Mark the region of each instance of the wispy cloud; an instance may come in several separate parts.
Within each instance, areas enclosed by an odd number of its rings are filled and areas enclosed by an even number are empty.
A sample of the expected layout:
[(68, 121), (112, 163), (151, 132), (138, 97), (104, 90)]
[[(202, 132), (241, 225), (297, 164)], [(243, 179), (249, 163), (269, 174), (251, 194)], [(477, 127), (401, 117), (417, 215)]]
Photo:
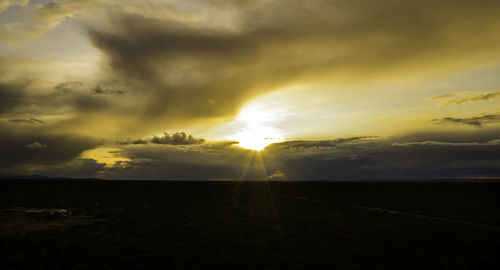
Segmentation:
[(482, 102), (494, 100), (500, 98), (500, 91), (489, 91), (491, 92), (477, 93), (462, 93), (458, 92), (435, 96), (428, 98), (428, 100), (433, 100), (443, 102), (439, 104), (442, 106), (455, 105), (460, 105), (465, 104)]
[(11, 119), (8, 121), (11, 123), (30, 124), (41, 124), (45, 123), (45, 122), (39, 119), (32, 117), (27, 118)]
[(486, 124), (500, 123), (500, 114), (486, 114), (486, 115), (464, 118), (446, 117), (438, 119), (433, 119), (433, 123), (444, 125), (448, 124), (467, 125), (477, 127), (482, 127)]

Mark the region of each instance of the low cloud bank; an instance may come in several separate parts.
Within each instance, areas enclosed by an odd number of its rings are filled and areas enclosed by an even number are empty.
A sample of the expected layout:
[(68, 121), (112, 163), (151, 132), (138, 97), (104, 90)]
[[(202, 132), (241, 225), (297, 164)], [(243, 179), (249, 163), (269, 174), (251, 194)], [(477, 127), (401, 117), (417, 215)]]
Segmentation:
[[(109, 179), (166, 179), (189, 180), (213, 180), (217, 179), (236, 180), (257, 180), (270, 179), (279, 180), (374, 180), (401, 179), (441, 179), (500, 178), (500, 138), (497, 132), (487, 132), (480, 130), (457, 137), (449, 137), (443, 134), (415, 134), (399, 137), (382, 138), (378, 137), (356, 137), (331, 140), (301, 141), (289, 141), (270, 145), (263, 151), (257, 152), (241, 148), (227, 142), (177, 145), (152, 143), (133, 145), (123, 145), (114, 154), (124, 159), (109, 167), (100, 166), (97, 161), (87, 160), (84, 165), (92, 169), (86, 172), (80, 166), (74, 168), (79, 171), (81, 177), (97, 177)], [(71, 165), (65, 165), (59, 168), (69, 175), (77, 175), (70, 172)], [(37, 174), (57, 173), (56, 167), (52, 166), (49, 171), (39, 170)]]

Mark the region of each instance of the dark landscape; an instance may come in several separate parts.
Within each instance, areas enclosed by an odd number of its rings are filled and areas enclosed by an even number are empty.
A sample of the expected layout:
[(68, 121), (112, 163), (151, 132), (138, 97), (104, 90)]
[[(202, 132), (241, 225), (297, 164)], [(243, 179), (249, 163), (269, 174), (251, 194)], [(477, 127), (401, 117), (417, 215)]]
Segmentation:
[(406, 270), (447, 269), (500, 270), (500, 0), (441, 0), (357, 0), (0, 0), (0, 270), (229, 269), (315, 269)]
[[(2, 234), (0, 240), (0, 269), (307, 269), (498, 269), (500, 244), (499, 182), (407, 182), (296, 182), (262, 181), (256, 182), (168, 181), (45, 180), (1, 180), (0, 185), (0, 201)], [(69, 214), (12, 214), (5, 209), (65, 209)]]

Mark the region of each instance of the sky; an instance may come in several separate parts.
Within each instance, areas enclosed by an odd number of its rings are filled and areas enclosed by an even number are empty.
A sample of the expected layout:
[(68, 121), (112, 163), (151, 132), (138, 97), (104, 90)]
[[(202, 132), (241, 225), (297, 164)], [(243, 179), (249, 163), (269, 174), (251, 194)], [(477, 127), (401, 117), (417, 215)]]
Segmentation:
[(500, 1), (444, 0), (420, 1), (272, 0), (163, 0), (0, 0), (0, 175), (42, 175), (58, 177), (120, 179), (241, 180), (488, 179), (500, 178), (500, 50)]

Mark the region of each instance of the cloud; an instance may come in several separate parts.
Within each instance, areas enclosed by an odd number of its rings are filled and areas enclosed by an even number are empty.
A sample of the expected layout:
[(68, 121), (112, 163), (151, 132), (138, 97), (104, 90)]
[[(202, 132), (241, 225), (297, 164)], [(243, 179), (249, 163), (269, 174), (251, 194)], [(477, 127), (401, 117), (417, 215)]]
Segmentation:
[(44, 127), (30, 125), (26, 126), (17, 125), (15, 128), (11, 126), (7, 127), (2, 125), (0, 129), (0, 167), (3, 173), (21, 172), (25, 173), (36, 167), (42, 167), (51, 165), (62, 164), (74, 160), (81, 153), (86, 150), (95, 148), (102, 143), (98, 140), (73, 134), (55, 134), (46, 131)]
[[(318, 149), (313, 147), (309, 149), (304, 148), (299, 152), (281, 151), (268, 153), (264, 158), (278, 164), (277, 168), (289, 179), (296, 180), (307, 180), (314, 179), (319, 180), (342, 179), (348, 180), (365, 179), (443, 179), (448, 178), (452, 179), (474, 177), (482, 175), (499, 177), (500, 173), (500, 167), (497, 163), (500, 159), (495, 153), (500, 150), (500, 146), (494, 141), (487, 143), (452, 143), (445, 141), (404, 142), (407, 138), (381, 138), (369, 140), (350, 141), (327, 148)], [(290, 141), (289, 146), (294, 144)]]
[(220, 179), (233, 180), (277, 180), (281, 179), (294, 180), (363, 180), (376, 179), (380, 180), (395, 179), (456, 179), (473, 178), (481, 176), (500, 177), (500, 158), (497, 153), (500, 149), (498, 130), (490, 133), (484, 130), (464, 132), (461, 141), (454, 138), (448, 139), (446, 134), (411, 135), (396, 137), (364, 137), (342, 138), (332, 140), (300, 141), (288, 141), (271, 145), (261, 152), (257, 152), (237, 147), (230, 143), (205, 142), (204, 144), (185, 145), (143, 144), (123, 146), (113, 154), (125, 158), (111, 167), (103, 168), (96, 177), (111, 179), (157, 179), (202, 180)]
[[(117, 136), (114, 134), (126, 134), (122, 136), (141, 136), (145, 134), (158, 132), (158, 126), (148, 125), (146, 121), (142, 121), (142, 114), (138, 108), (142, 105), (140, 98), (126, 94), (117, 94), (116, 89), (121, 89), (122, 84), (110, 82), (101, 83), (97, 82), (69, 81), (57, 83), (45, 83), (42, 75), (38, 80), (26, 75), (24, 81), (20, 78), (14, 77), (4, 82), (0, 79), (0, 111), (1, 125), (43, 124), (37, 120), (42, 121), (46, 129), (54, 133), (71, 133), (83, 136), (103, 137), (108, 136)], [(0, 73), (5, 69), (5, 75), (2, 79), (10, 77), (14, 74), (19, 75), (21, 67), (11, 68), (5, 68), (1, 64), (10, 62), (0, 59)], [(97, 94), (93, 90), (96, 85), (105, 93)]]
[(38, 142), (33, 142), (33, 143), (25, 145), (26, 148), (37, 149), (47, 148), (47, 145), (44, 145)]
[(99, 85), (92, 89), (93, 93), (97, 95), (106, 94), (124, 94), (124, 91), (121, 90), (107, 89), (104, 87), (100, 85)]
[(39, 175), (43, 175), (53, 177), (85, 178), (92, 178), (99, 177), (102, 171), (106, 169), (104, 163), (99, 163), (93, 159), (86, 159), (78, 158), (66, 163), (41, 167), (34, 168), (32, 171), (33, 174)]
[(73, 91), (75, 89), (81, 88), (84, 84), (83, 82), (79, 81), (70, 81), (68, 82), (63, 82), (58, 84), (54, 86), (54, 89), (58, 91), (65, 92)]
[(5, 84), (0, 83), (0, 114), (8, 112), (15, 108), (18, 105), (22, 103), (24, 96), (23, 86), (15, 84)]
[[(106, 89), (112, 86), (102, 86), (103, 95), (98, 94), (85, 83), (78, 81), (71, 81), (59, 83), (52, 86), (48, 86), (35, 79), (27, 79), (27, 82), (21, 83), (15, 80), (3, 83), (0, 83), (0, 113), (16, 117), (10, 123), (43, 123), (36, 117), (32, 117), (26, 120), (22, 115), (37, 115), (37, 116), (50, 115), (72, 114), (76, 121), (80, 120), (85, 118), (87, 113), (91, 113), (100, 112), (117, 107), (122, 100), (106, 94), (116, 93), (115, 90)], [(14, 72), (10, 70), (5, 73), (10, 74)]]
[(188, 180), (231, 179), (239, 179), (243, 169), (249, 159), (249, 155), (252, 151), (230, 147), (225, 144), (197, 145), (179, 145), (175, 146), (163, 144), (148, 144), (146, 145), (136, 145), (123, 148), (114, 154), (128, 159), (131, 161), (118, 161), (113, 167), (102, 172), (102, 177), (113, 179), (165, 179)]
[(268, 176), (268, 179), (273, 180), (285, 180), (286, 178), (286, 177), (283, 172), (282, 172), (278, 170), (273, 172)]
[(363, 141), (372, 139), (377, 137), (369, 136), (357, 136), (359, 137), (342, 138), (331, 140), (299, 140), (287, 141), (279, 143), (272, 144), (266, 147), (266, 150), (272, 152), (293, 152), (308, 151), (325, 149), (329, 149), (343, 143), (350, 142)]
[(153, 136), (153, 137), (150, 141), (151, 143), (156, 144), (169, 144), (176, 145), (195, 144), (199, 144), (204, 142), (205, 140), (200, 138), (196, 138), (183, 132), (175, 132), (177, 133), (171, 135), (165, 132), (162, 136)]
[(500, 91), (492, 91), (484, 93), (451, 93), (443, 95), (435, 96), (428, 98), (430, 100), (447, 100), (439, 105), (443, 106), (454, 105), (459, 105), (473, 103), (483, 102), (492, 100), (500, 98)]
[(205, 139), (193, 137), (192, 135), (189, 135), (184, 132), (177, 132), (173, 134), (169, 134), (166, 132), (164, 132), (163, 135), (159, 136), (154, 135), (148, 138), (141, 138), (129, 140), (122, 141), (118, 142), (123, 145), (132, 144), (149, 144), (147, 143), (156, 144), (177, 145), (181, 145), (200, 144), (205, 142)]
[[(60, 2), (56, 2), (52, 1), (47, 3), (36, 5), (26, 6), (29, 1), (16, 1), (8, 0), (5, 8), (13, 4), (25, 6), (19, 15), (24, 19), (20, 21), (12, 21), (0, 26), (0, 40), (12, 42), (23, 42), (30, 41), (41, 36), (56, 27), (63, 21), (85, 12), (93, 10), (99, 7), (98, 2), (93, 0), (68, 0)], [(0, 4), (0, 13), (2, 7), (6, 4)]]
[(463, 125), (467, 125), (477, 127), (482, 127), (487, 124), (489, 124), (500, 123), (500, 114), (485, 114), (487, 115), (475, 116), (477, 117), (462, 118), (446, 117), (439, 119), (433, 119), (433, 121), (437, 124), (444, 125), (448, 124)]
[[(235, 115), (244, 104), (254, 97), (291, 85), (312, 82), (346, 83), (351, 82), (362, 83), (396, 77), (418, 76), (422, 72), (434, 74), (483, 63), (485, 54), (491, 60), (498, 56), (497, 27), (500, 17), (497, 1), (485, 1), (480, 5), (474, 5), (467, 1), (457, 1), (448, 6), (446, 1), (401, 3), (387, 0), (373, 4), (339, 1), (244, 1), (199, 1), (187, 9), (175, 3), (138, 3), (134, 1), (76, 1), (70, 0), (24, 7), (22, 25), (15, 26), (19, 35), (28, 38), (32, 30), (37, 36), (58, 25), (67, 17), (74, 17), (84, 13), (91, 14), (80, 19), (83, 35), (102, 53), (108, 63), (92, 79), (70, 75), (67, 82), (55, 83), (44, 63), (39, 63), (39, 70), (29, 77), (29, 87), (4, 83), (0, 87), (0, 96), (9, 96), (0, 100), (0, 113), (10, 113), (3, 118), (19, 118), (28, 113), (38, 119), (49, 119), (54, 128), (105, 136), (120, 134), (139, 136), (173, 128), (185, 128), (200, 122), (213, 123)], [(19, 68), (10, 73), (23, 78), (26, 69)], [(154, 16), (146, 9), (158, 15), (167, 12), (169, 16)], [(74, 30), (61, 28), (61, 32)]]
[(222, 27), (218, 24), (204, 23), (194, 24), (190, 21), (177, 18), (147, 18), (136, 12), (117, 12), (110, 17), (111, 27), (88, 27), (87, 32), (92, 43), (106, 55), (112, 71), (111, 76), (135, 84), (126, 92), (141, 93), (142, 107), (137, 110), (144, 114), (144, 119), (172, 122), (212, 118), (234, 115), (245, 102), (254, 97), (294, 83), (311, 81), (364, 82), (383, 79), (389, 76), (418, 76), (423, 73), (434, 74), (469, 67), (471, 63), (478, 64), (486, 53), (495, 58), (500, 54), (497, 44), (500, 40), (497, 36), (500, 14), (499, 1), (486, 1), (477, 6), (468, 1), (454, 1), (453, 5), (445, 1), (416, 1), (404, 3), (388, 0), (375, 3), (318, 0), (314, 1), (285, 1), (251, 2), (241, 6), (228, 1), (207, 2), (203, 5), (229, 16), (231, 27)]
[(492, 141), (484, 142), (451, 142), (429, 141), (410, 142), (400, 143), (393, 143), (392, 146), (410, 147), (411, 146), (472, 146), (491, 145), (495, 145), (499, 144), (499, 140), (490, 140)]
[(0, 14), (12, 6), (25, 6), (31, 1), (29, 0), (2, 0), (0, 3)]
[[(500, 177), (500, 158), (497, 154), (500, 150), (500, 140), (498, 130), (489, 131), (482, 129), (477, 131), (464, 132), (460, 138), (450, 138), (445, 134), (413, 134), (396, 137), (363, 137), (341, 138), (331, 140), (299, 141), (288, 141), (271, 145), (261, 152), (252, 151), (235, 146), (233, 142), (207, 142), (200, 144), (135, 144), (121, 145), (112, 155), (121, 159), (110, 167), (93, 159), (83, 159), (78, 156), (82, 148), (62, 156), (61, 150), (50, 153), (52, 147), (65, 149), (70, 145), (81, 145), (82, 141), (60, 137), (37, 137), (36, 142), (50, 146), (42, 149), (25, 148), (26, 141), (34, 142), (33, 138), (23, 138), (22, 142), (12, 141), (19, 146), (15, 151), (31, 151), (31, 157), (25, 153), (21, 157), (24, 165), (23, 171), (52, 176), (75, 177), (95, 177), (109, 179), (156, 179), (201, 180), (330, 180), (445, 179), (460, 179), (480, 177)], [(98, 147), (98, 143), (84, 147), (91, 149)], [(59, 158), (50, 155), (58, 152)], [(10, 152), (2, 161), (9, 162), (7, 156)]]
[[(408, 1), (381, 0), (376, 2), (323, 0), (309, 1), (196, 1), (194, 5), (129, 1), (80, 1), (70, 0), (30, 5), (3, 13), (18, 12), (4, 18), (23, 18), (0, 25), (0, 39), (8, 41), (26, 41), (39, 37), (67, 20), (78, 16), (78, 23), (58, 28), (57, 38), (76, 37), (71, 31), (80, 26), (84, 35), (106, 60), (94, 76), (91, 72), (74, 75), (41, 61), (37, 63), (0, 59), (0, 115), (0, 168), (4, 171), (46, 171), (56, 175), (96, 175), (108, 178), (202, 179), (342, 179), (398, 177), (465, 177), (480, 174), (498, 175), (497, 144), (490, 143), (499, 137), (494, 128), (477, 129), (475, 134), (449, 134), (436, 136), (413, 134), (400, 138), (359, 137), (312, 141), (292, 141), (271, 145), (260, 154), (234, 146), (234, 142), (208, 142), (184, 133), (142, 137), (163, 130), (182, 129), (200, 122), (207, 126), (235, 115), (243, 105), (253, 98), (278, 89), (301, 84), (326, 82), (336, 85), (354, 83), (361, 88), (374, 81), (404, 80), (429, 75), (434, 76), (480, 66), (500, 59), (500, 2), (486, 0), (478, 4), (464, 0)], [(120, 149), (116, 153), (125, 159), (109, 169), (93, 159), (80, 159), (80, 153), (101, 146), (101, 138)], [(430, 99), (459, 104), (498, 99), (498, 90), (464, 96), (460, 93), (452, 93)], [(490, 114), (467, 118), (448, 117), (434, 120), (435, 124), (462, 124), (479, 127), (499, 122), (497, 114)], [(41, 40), (28, 46), (8, 50), (30, 54), (45, 50), (50, 42)], [(80, 64), (62, 57), (59, 64), (80, 70)], [(2, 1), (0, 9), (5, 9), (23, 1)], [(80, 53), (93, 51), (83, 45), (75, 49)], [(39, 58), (60, 58), (59, 51)], [(61, 57), (76, 51), (61, 52)], [(122, 140), (128, 136), (136, 139)]]
[(45, 123), (45, 122), (39, 119), (32, 117), (30, 117), (28, 118), (13, 119), (7, 120), (11, 123), (31, 124), (41, 124)]

